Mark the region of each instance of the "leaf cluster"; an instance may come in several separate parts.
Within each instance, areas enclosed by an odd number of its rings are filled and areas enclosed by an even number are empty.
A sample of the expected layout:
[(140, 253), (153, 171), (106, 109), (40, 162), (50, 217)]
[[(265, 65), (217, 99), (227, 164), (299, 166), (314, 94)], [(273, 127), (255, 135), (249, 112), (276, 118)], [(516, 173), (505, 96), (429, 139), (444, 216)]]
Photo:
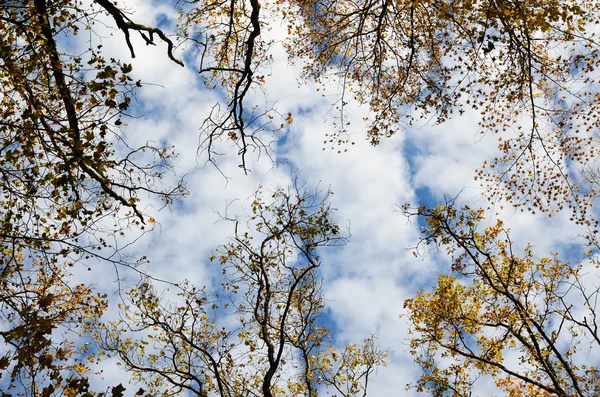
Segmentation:
[[(423, 207), (411, 213), (422, 215), (429, 225), (424, 230), (426, 240), (447, 251), (453, 257), (452, 274), (438, 276), (437, 283), (430, 292), (420, 291), (415, 298), (406, 300), (405, 307), (412, 325), (411, 351), (424, 373), (413, 387), (440, 397), (449, 392), (454, 396), (470, 396), (477, 378), (490, 375), (497, 387), (509, 396), (594, 396), (600, 392), (597, 362), (588, 360), (600, 346), (596, 301), (599, 290), (585, 281), (584, 262), (574, 265), (561, 261), (557, 254), (536, 258), (529, 244), (521, 255), (514, 252), (509, 235), (500, 222), (479, 231), (477, 225), (483, 214), (481, 210), (455, 209), (451, 205), (434, 208)], [(586, 353), (578, 354), (580, 347)]]

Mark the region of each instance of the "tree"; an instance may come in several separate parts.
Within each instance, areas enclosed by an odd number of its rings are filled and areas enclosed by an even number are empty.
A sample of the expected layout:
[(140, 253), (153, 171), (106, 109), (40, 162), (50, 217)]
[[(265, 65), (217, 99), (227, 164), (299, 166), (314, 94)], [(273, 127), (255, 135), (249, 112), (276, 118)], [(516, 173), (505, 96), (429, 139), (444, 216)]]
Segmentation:
[(377, 349), (373, 338), (367, 338), (361, 345), (349, 344), (341, 352), (329, 345), (329, 332), (323, 324), (324, 306), (318, 270), (321, 264), (318, 252), (322, 247), (342, 245), (346, 239), (331, 219), (332, 209), (317, 195), (276, 189), (267, 203), (258, 191), (251, 206), (252, 212), (247, 220), (248, 231), (241, 231), (240, 220), (235, 219), (235, 237), (232, 242), (218, 249), (210, 259), (221, 264), (223, 279), (220, 292), (211, 294), (186, 282), (179, 285), (177, 301), (166, 301), (146, 279), (128, 293), (129, 302), (122, 320), (111, 324), (101, 336), (104, 351), (116, 353), (124, 367), (148, 388), (148, 395), (175, 395), (186, 391), (198, 396), (317, 396), (320, 386), (332, 387), (342, 396), (366, 395), (369, 378), (378, 366), (384, 363), (384, 354)]
[[(597, 155), (597, 145), (589, 132), (598, 125), (597, 110), (600, 98), (591, 87), (597, 83), (595, 73), (598, 65), (597, 38), (593, 29), (599, 21), (597, 2), (539, 0), (524, 7), (520, 1), (460, 1), (449, 4), (444, 1), (317, 1), (278, 2), (238, 1), (226, 2), (190, 1), (176, 2), (180, 8), (179, 43), (174, 42), (162, 30), (134, 22), (124, 8), (106, 0), (96, 0), (86, 9), (72, 1), (48, 4), (43, 0), (24, 2), (9, 2), (3, 5), (4, 57), (7, 98), (25, 98), (6, 106), (9, 126), (20, 124), (15, 117), (24, 113), (27, 129), (33, 124), (56, 130), (59, 124), (73, 131), (73, 141), (63, 141), (58, 158), (87, 159), (75, 169), (98, 185), (113, 199), (132, 191), (101, 179), (107, 172), (97, 164), (106, 150), (98, 139), (122, 123), (120, 115), (127, 110), (135, 84), (126, 78), (131, 65), (107, 61), (96, 47), (85, 56), (61, 53), (54, 38), (57, 33), (72, 35), (91, 26), (100, 13), (107, 15), (122, 33), (132, 55), (136, 56), (130, 35), (137, 34), (148, 44), (164, 43), (167, 57), (183, 66), (172, 53), (178, 43), (193, 46), (201, 55), (200, 71), (209, 87), (221, 87), (227, 95), (223, 111), (218, 103), (204, 125), (205, 145), (211, 159), (216, 155), (216, 138), (225, 136), (239, 144), (242, 167), (246, 170), (245, 156), (250, 148), (267, 149), (263, 131), (277, 129), (272, 108), (245, 103), (251, 91), (264, 88), (274, 42), (262, 33), (273, 23), (286, 23), (289, 36), (284, 43), (292, 59), (305, 62), (305, 77), (326, 84), (330, 80), (339, 81), (343, 88), (339, 104), (339, 129), (329, 140), (344, 145), (347, 126), (345, 108), (351, 98), (369, 106), (374, 115), (367, 133), (373, 144), (396, 133), (404, 123), (431, 117), (440, 123), (470, 107), (481, 114), (481, 132), (498, 132), (500, 156), (483, 164), (479, 177), (489, 188), (490, 198), (500, 194), (522, 209), (552, 213), (569, 207), (576, 221), (597, 228), (589, 212), (590, 198), (597, 194), (595, 188), (585, 189), (569, 177), (569, 168)], [(120, 162), (122, 176), (127, 182), (129, 166)], [(281, 119), (292, 122), (292, 114), (285, 112)], [(128, 206), (124, 196), (119, 205)], [(39, 117), (43, 109), (49, 117)]]
[[(219, 86), (228, 95), (222, 111), (218, 104), (204, 126), (208, 155), (215, 157), (215, 141), (223, 135), (239, 145), (242, 169), (249, 148), (267, 148), (262, 137), (263, 130), (277, 130), (273, 109), (247, 105), (250, 91), (262, 88), (268, 76), (271, 42), (261, 34), (273, 22), (286, 21), (289, 37), (284, 44), (292, 59), (305, 61), (305, 77), (319, 82), (340, 81), (343, 93), (339, 103), (339, 128), (330, 139), (333, 144), (346, 144), (347, 123), (345, 109), (350, 96), (369, 107), (374, 116), (367, 134), (373, 145), (394, 134), (403, 124), (432, 116), (439, 123), (470, 108), (481, 112), (480, 130), (499, 133), (500, 156), (485, 163), (478, 177), (490, 187), (489, 195), (500, 194), (523, 210), (549, 212), (571, 209), (574, 222), (590, 226), (590, 243), (596, 244), (597, 224), (589, 208), (598, 188), (591, 182), (587, 190), (573, 181), (569, 170), (597, 156), (597, 144), (590, 132), (598, 126), (600, 96), (594, 90), (599, 59), (595, 28), (599, 21), (598, 6), (594, 1), (537, 0), (524, 5), (518, 0), (408, 1), (334, 1), (262, 2), (255, 0), (222, 2), (198, 1), (180, 2), (179, 43), (191, 43), (201, 54), (200, 70), (210, 88)], [(86, 286), (70, 285), (70, 268), (94, 258), (136, 268), (144, 259), (129, 261), (119, 255), (118, 237), (136, 228), (139, 234), (151, 221), (139, 206), (140, 197), (147, 194), (163, 198), (165, 205), (184, 192), (181, 183), (169, 189), (161, 186), (160, 178), (169, 170), (173, 149), (149, 143), (142, 147), (129, 148), (121, 132), (134, 94), (143, 82), (131, 79), (132, 65), (104, 54), (91, 35), (86, 53), (71, 53), (65, 43), (83, 30), (93, 31), (94, 23), (106, 20), (123, 36), (133, 58), (136, 54), (131, 35), (137, 35), (147, 44), (162, 44), (170, 61), (183, 65), (173, 54), (177, 44), (163, 30), (136, 22), (126, 8), (108, 0), (91, 0), (87, 6), (73, 0), (4, 1), (0, 6), (0, 215), (0, 245), (4, 260), (0, 266), (0, 283), (7, 288), (0, 296), (2, 315), (13, 322), (1, 335), (9, 349), (0, 366), (13, 381), (21, 379), (26, 392), (59, 393), (88, 393), (82, 380), (75, 389), (67, 372), (81, 363), (64, 363), (54, 335), (80, 320), (93, 326), (106, 304)], [(283, 287), (315, 293), (315, 313), (321, 311), (310, 256), (314, 249), (297, 230), (281, 230), (288, 246), (307, 249), (302, 263), (254, 278), (226, 279), (225, 286), (244, 284), (266, 305), (247, 332), (268, 347), (255, 368), (264, 375), (255, 387), (277, 390), (283, 360), (270, 353), (268, 340), (277, 351), (302, 353), (309, 348), (283, 332), (303, 321), (301, 305), (290, 300), (289, 307), (296, 315), (285, 316), (277, 310), (278, 292), (267, 299), (260, 281), (271, 275)], [(224, 264), (250, 265), (263, 254), (241, 234)], [(325, 382), (335, 386), (347, 364), (329, 367), (319, 357), (313, 368)], [(132, 306), (141, 306), (140, 294), (152, 301), (156, 294), (147, 282), (132, 292)], [(306, 373), (298, 378), (299, 390), (311, 392), (313, 363), (305, 364)], [(265, 333), (259, 330), (271, 313), (282, 325)], [(369, 374), (380, 357), (373, 352), (373, 359), (355, 362)], [(284, 263), (278, 236), (274, 235), (267, 242)], [(297, 276), (293, 269), (311, 269), (297, 285), (285, 283)], [(283, 112), (284, 125), (293, 121), (291, 113)], [(71, 288), (71, 296), (58, 292), (61, 285)], [(191, 292), (184, 288), (180, 300), (190, 299)], [(202, 314), (204, 303), (188, 308)], [(182, 337), (165, 334), (164, 341), (177, 340)], [(156, 303), (168, 313), (168, 305), (157, 299)], [(222, 369), (213, 369), (214, 385)], [(177, 316), (161, 318), (164, 325)], [(282, 224), (262, 232), (278, 231)], [(125, 358), (118, 342), (115, 348)], [(236, 314), (244, 315), (238, 304)]]
[(251, 89), (262, 89), (268, 76), (269, 52), (274, 42), (260, 34), (272, 24), (287, 26), (288, 36), (284, 43), (291, 59), (303, 62), (305, 79), (328, 85), (338, 82), (341, 93), (336, 107), (338, 111), (337, 130), (327, 138), (330, 144), (347, 145), (349, 128), (347, 104), (354, 100), (369, 107), (371, 113), (367, 135), (373, 145), (418, 120), (432, 120), (438, 124), (469, 109), (479, 114), (480, 132), (498, 134), (499, 155), (485, 162), (477, 175), (490, 198), (504, 198), (523, 211), (554, 213), (566, 209), (572, 212), (574, 221), (591, 227), (590, 239), (595, 245), (597, 224), (589, 209), (598, 189), (579, 185), (570, 175), (573, 167), (581, 167), (598, 154), (598, 145), (591, 133), (600, 123), (598, 118), (600, 99), (595, 90), (599, 61), (596, 28), (600, 20), (597, 1), (538, 0), (525, 4), (516, 0), (481, 0), (443, 1), (383, 0), (337, 1), (305, 0), (286, 2), (235, 1), (218, 3), (207, 1), (184, 2), (181, 13), (181, 33), (183, 40), (196, 46), (202, 58), (200, 70), (209, 86), (221, 86), (227, 94), (226, 110), (211, 119), (205, 131), (209, 156), (216, 155), (213, 144), (216, 137), (227, 136), (239, 144), (243, 168), (248, 148), (264, 148), (258, 133), (268, 127), (272, 112), (255, 104), (244, 105)]
[[(128, 108), (134, 85), (127, 77), (131, 65), (105, 61), (97, 47), (84, 57), (60, 53), (53, 36), (57, 33), (72, 35), (92, 25), (100, 13), (107, 15), (122, 33), (132, 55), (136, 56), (130, 35), (137, 34), (148, 44), (156, 44), (155, 39), (167, 46), (166, 57), (183, 66), (173, 54), (176, 45), (192, 46), (201, 56), (200, 72), (209, 87), (221, 87), (228, 97), (223, 105), (217, 104), (204, 125), (204, 145), (212, 161), (217, 153), (216, 140), (224, 135), (239, 145), (242, 169), (247, 170), (245, 157), (249, 149), (269, 150), (263, 134), (293, 120), (291, 113), (284, 112), (281, 123), (273, 121), (276, 113), (271, 107), (246, 104), (250, 92), (262, 89), (269, 75), (270, 51), (275, 42), (261, 34), (273, 24), (286, 23), (289, 37), (283, 42), (292, 59), (304, 62), (305, 78), (326, 84), (331, 80), (341, 83), (338, 130), (329, 138), (332, 144), (345, 144), (347, 128), (346, 104), (352, 99), (369, 106), (373, 116), (367, 135), (373, 144), (396, 133), (405, 122), (431, 118), (440, 123), (470, 107), (481, 114), (480, 131), (499, 133), (499, 156), (484, 163), (478, 177), (489, 189), (489, 197), (502, 196), (521, 209), (551, 213), (567, 208), (573, 212), (574, 220), (596, 229), (594, 217), (589, 213), (590, 199), (598, 194), (595, 188), (587, 189), (569, 177), (569, 169), (597, 155), (597, 144), (589, 132), (598, 125), (597, 110), (600, 98), (591, 87), (597, 83), (595, 73), (598, 65), (597, 38), (593, 28), (599, 21), (597, 2), (539, 0), (524, 7), (520, 1), (405, 1), (347, 1), (244, 2), (177, 1), (180, 11), (179, 42), (174, 42), (162, 30), (134, 22), (124, 8), (106, 0), (92, 0), (89, 10), (71, 1), (56, 3), (34, 1), (5, 3), (2, 24), (8, 29), (3, 52), (19, 54), (5, 59), (7, 75), (26, 105), (40, 94), (43, 100), (31, 108), (35, 119), (42, 110), (56, 112), (63, 106), (65, 114), (51, 119), (74, 131), (74, 139), (86, 144), (84, 153), (72, 142), (64, 142), (76, 159), (88, 156), (85, 165), (79, 165), (81, 173), (97, 183), (106, 172), (90, 161), (107, 150), (88, 141), (90, 136), (102, 136), (122, 123), (120, 115)], [(114, 183), (101, 185), (104, 192), (131, 194)], [(86, 60), (98, 75), (82, 72)], [(46, 79), (55, 92), (48, 96), (44, 89)], [(17, 69), (29, 57), (26, 75)], [(125, 178), (130, 167), (122, 164)], [(77, 120), (79, 109), (86, 120)], [(6, 91), (9, 98), (15, 91)]]
[[(90, 40), (88, 52), (73, 55), (62, 48), (61, 37), (77, 35), (80, 30), (91, 30), (101, 13), (111, 16), (134, 54), (129, 36), (130, 32), (138, 32), (149, 45), (156, 35), (169, 46), (168, 54), (172, 59), (172, 42), (159, 30), (134, 23), (110, 1), (98, 0), (86, 8), (77, 1), (25, 1), (4, 1), (0, 6), (0, 198), (0, 317), (4, 326), (0, 336), (4, 344), (0, 369), (8, 386), (5, 396), (10, 392), (33, 396), (59, 394), (70, 396), (86, 393), (85, 364), (76, 353), (81, 346), (60, 337), (64, 330), (85, 334), (104, 311), (106, 302), (102, 296), (94, 295), (89, 287), (71, 282), (71, 268), (93, 258), (117, 265), (134, 267), (144, 260), (130, 261), (120, 256), (119, 237), (132, 228), (142, 232), (148, 219), (138, 206), (139, 196), (147, 194), (161, 197), (167, 205), (184, 191), (181, 185), (165, 190), (159, 183), (162, 173), (169, 170), (173, 149), (149, 144), (138, 148), (129, 148), (120, 132), (136, 85), (129, 76), (131, 65), (102, 55), (101, 48)], [(15, 382), (21, 383), (21, 390), (13, 387)]]
[(599, 363), (595, 358), (600, 347), (600, 339), (597, 301), (599, 289), (587, 273), (598, 265), (596, 259), (586, 259), (577, 264), (562, 262), (556, 253), (537, 259), (530, 244), (526, 246), (522, 255), (516, 254), (508, 232), (499, 221), (479, 232), (476, 227), (485, 214), (481, 210), (457, 209), (450, 203), (437, 208), (405, 209), (409, 213), (424, 217), (428, 225), (424, 230), (424, 241), (444, 249), (453, 258), (452, 275), (441, 275), (431, 292), (420, 291), (415, 299), (408, 299), (405, 304), (412, 327), (411, 351), (424, 373), (413, 387), (420, 391), (430, 392), (434, 395), (470, 396), (475, 381), (483, 375), (490, 376), (497, 387), (509, 396), (594, 396), (600, 393)]
[(3, 267), (0, 282), (0, 318), (5, 326), (0, 334), (5, 344), (11, 348), (5, 351), (0, 359), (0, 371), (4, 371), (8, 377), (2, 396), (7, 397), (13, 392), (23, 396), (80, 395), (88, 392), (89, 386), (87, 375), (89, 368), (76, 356), (86, 356), (87, 346), (72, 338), (72, 334), (84, 338), (98, 325), (98, 321), (106, 307), (105, 295), (93, 294), (89, 287), (82, 284), (70, 286), (68, 282), (69, 278), (61, 264), (44, 262), (44, 256), (26, 258), (22, 253), (9, 253), (4, 251), (2, 259), (9, 264)]

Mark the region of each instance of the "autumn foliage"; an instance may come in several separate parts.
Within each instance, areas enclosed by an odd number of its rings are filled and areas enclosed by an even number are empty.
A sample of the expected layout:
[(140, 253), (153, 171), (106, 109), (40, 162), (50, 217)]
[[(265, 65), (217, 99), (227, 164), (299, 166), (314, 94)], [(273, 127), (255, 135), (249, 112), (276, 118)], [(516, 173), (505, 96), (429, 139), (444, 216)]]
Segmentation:
[[(0, 337), (3, 344), (0, 372), (4, 386), (3, 396), (89, 395), (85, 351), (82, 340), (98, 321), (106, 306), (104, 297), (93, 292), (90, 287), (73, 281), (73, 274), (89, 267), (95, 259), (117, 265), (136, 266), (137, 260), (128, 261), (119, 255), (120, 247), (108, 240), (133, 228), (143, 233), (145, 216), (138, 206), (138, 195), (142, 192), (162, 197), (166, 205), (183, 192), (181, 186), (163, 190), (158, 184), (163, 172), (169, 169), (170, 148), (160, 148), (150, 144), (137, 148), (128, 148), (119, 131), (136, 85), (129, 76), (131, 65), (102, 55), (99, 46), (76, 55), (62, 52), (58, 41), (61, 34), (75, 35), (82, 30), (90, 29), (100, 12), (109, 12), (119, 24), (119, 15), (110, 2), (99, 1), (84, 9), (76, 2), (30, 1), (4, 1), (0, 7), (0, 212), (0, 315), (2, 326)], [(152, 154), (140, 161), (142, 151)], [(107, 222), (115, 225), (107, 229)]]
[(482, 210), (458, 209), (450, 204), (433, 208), (406, 209), (407, 213), (424, 217), (428, 225), (424, 230), (424, 243), (434, 245), (452, 256), (452, 273), (438, 276), (437, 283), (430, 292), (422, 291), (415, 297), (404, 302), (412, 327), (411, 351), (424, 373), (413, 387), (439, 397), (450, 391), (453, 396), (470, 396), (483, 376), (491, 377), (497, 388), (509, 396), (594, 396), (600, 394), (600, 384), (597, 365), (591, 359), (600, 348), (599, 320), (597, 316), (598, 287), (584, 278), (598, 265), (595, 260), (585, 259), (576, 264), (560, 261), (557, 253), (537, 258), (530, 245), (525, 246), (522, 254), (518, 254), (508, 232), (499, 220), (495, 225), (484, 228), (477, 227), (484, 215)]
[[(247, 219), (232, 219), (234, 238), (210, 257), (222, 276), (218, 291), (184, 282), (163, 293), (143, 267), (147, 259), (122, 256), (121, 237), (140, 236), (155, 221), (144, 213), (142, 200), (149, 195), (167, 205), (186, 193), (181, 181), (165, 187), (163, 173), (172, 171), (173, 147), (150, 142), (131, 148), (124, 133), (137, 91), (146, 83), (132, 78), (132, 62), (106, 54), (94, 28), (101, 24), (120, 36), (132, 58), (136, 56), (135, 37), (145, 44), (161, 46), (165, 57), (177, 65), (197, 68), (207, 88), (220, 90), (223, 95), (201, 127), (201, 148), (215, 164), (220, 138), (237, 145), (242, 169), (248, 173), (247, 155), (270, 151), (271, 136), (295, 120), (289, 109), (277, 110), (270, 102), (256, 103), (256, 93), (267, 92), (273, 48), (282, 44), (292, 62), (302, 66), (302, 81), (341, 87), (334, 103), (336, 123), (324, 144), (347, 145), (352, 127), (347, 105), (353, 100), (369, 108), (365, 138), (374, 145), (416, 123), (441, 123), (474, 110), (480, 132), (498, 137), (498, 155), (485, 161), (476, 175), (491, 201), (504, 200), (518, 210), (551, 215), (568, 210), (572, 221), (587, 228), (586, 244), (598, 248), (598, 223), (590, 208), (600, 192), (597, 164), (600, 105), (598, 31), (600, 3), (596, 0), (424, 0), (174, 1), (180, 17), (172, 33), (139, 23), (129, 8), (111, 0), (9, 0), (0, 2), (0, 374), (4, 396), (124, 396), (124, 385), (111, 385), (103, 391), (90, 390), (90, 366), (111, 355), (143, 386), (136, 395), (176, 395), (187, 391), (200, 396), (316, 396), (325, 389), (343, 396), (366, 395), (369, 379), (385, 357), (372, 338), (339, 349), (325, 324), (319, 251), (346, 242), (323, 196), (278, 188), (268, 200), (260, 190), (253, 199)], [(448, 205), (405, 210), (426, 220), (424, 241), (453, 257), (452, 267), (433, 287), (404, 302), (413, 328), (411, 351), (424, 372), (414, 388), (435, 395), (471, 396), (478, 378), (492, 379), (497, 389), (510, 396), (599, 396), (598, 369), (583, 356), (597, 352), (600, 342), (596, 306), (598, 288), (585, 280), (587, 269), (597, 265), (592, 258), (563, 262), (556, 253), (538, 257), (530, 245), (518, 250), (500, 221), (484, 229), (478, 226), (485, 212)], [(143, 276), (139, 285), (128, 292), (120, 321), (102, 322), (108, 296), (79, 281), (82, 272), (98, 264), (132, 268)], [(199, 63), (187, 66), (174, 52), (186, 46)], [(280, 28), (285, 37), (280, 43), (265, 32)]]
[(94, 292), (84, 284), (70, 285), (70, 276), (61, 264), (45, 262), (45, 257), (24, 256), (19, 250), (15, 252), (5, 251), (3, 257), (5, 265), (2, 269), (0, 285), (0, 318), (4, 326), (0, 333), (3, 341), (9, 348), (0, 359), (0, 374), (9, 377), (10, 381), (2, 396), (20, 395), (41, 396), (63, 395), (68, 396), (84, 395), (89, 389), (88, 375), (90, 369), (80, 357), (86, 357), (87, 346), (81, 343), (81, 338), (91, 337), (91, 331), (98, 326), (98, 322), (106, 307), (105, 296)]
[(287, 34), (283, 44), (291, 60), (303, 66), (303, 81), (320, 83), (323, 90), (340, 87), (327, 96), (335, 96), (336, 129), (325, 138), (325, 145), (346, 145), (353, 130), (347, 108), (352, 100), (369, 107), (367, 138), (375, 145), (409, 125), (444, 122), (467, 111), (477, 113), (480, 133), (498, 136), (498, 155), (482, 164), (477, 176), (491, 200), (505, 199), (520, 210), (553, 214), (565, 210), (571, 211), (574, 222), (590, 226), (589, 242), (596, 244), (596, 221), (589, 209), (599, 186), (584, 184), (572, 175), (571, 169), (585, 167), (597, 154), (597, 140), (592, 134), (599, 124), (600, 97), (597, 93), (599, 60), (596, 27), (599, 21), (598, 1), (550, 0), (528, 1), (403, 1), (336, 1), (307, 0), (286, 2), (233, 1), (224, 3), (205, 1), (187, 3), (182, 6), (180, 27), (183, 42), (198, 49), (201, 57), (200, 71), (209, 87), (223, 87), (228, 101), (215, 107), (205, 127), (205, 147), (211, 157), (216, 155), (216, 137), (227, 136), (239, 144), (242, 163), (249, 148), (266, 150), (264, 131), (277, 128), (271, 107), (260, 104), (246, 104), (249, 92), (266, 90), (271, 59), (269, 50), (277, 44), (263, 33), (271, 24), (283, 27)]

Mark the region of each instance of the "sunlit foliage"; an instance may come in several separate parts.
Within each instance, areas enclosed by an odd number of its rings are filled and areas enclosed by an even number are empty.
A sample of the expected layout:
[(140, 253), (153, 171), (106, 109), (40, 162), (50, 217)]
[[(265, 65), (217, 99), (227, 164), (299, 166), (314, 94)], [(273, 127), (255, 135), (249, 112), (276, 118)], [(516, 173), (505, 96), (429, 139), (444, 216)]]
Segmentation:
[(70, 396), (81, 395), (89, 391), (89, 368), (86, 364), (87, 345), (82, 342), (98, 326), (98, 322), (106, 307), (105, 296), (93, 293), (89, 288), (82, 284), (70, 286), (70, 278), (60, 263), (45, 256), (25, 256), (20, 248), (15, 247), (16, 251), (5, 250), (2, 256), (4, 264), (0, 278), (0, 321), (3, 325), (0, 335), (9, 350), (1, 349), (4, 357), (0, 357), (0, 376), (5, 379), (2, 396), (42, 396), (61, 395)]
[(449, 205), (436, 208), (423, 207), (414, 211), (407, 208), (407, 212), (424, 217), (428, 225), (424, 230), (424, 243), (434, 244), (452, 256), (452, 274), (439, 275), (437, 283), (430, 292), (422, 291), (414, 298), (406, 300), (405, 304), (412, 327), (411, 351), (424, 372), (414, 386), (417, 390), (428, 392), (436, 396), (470, 396), (478, 379), (484, 375), (491, 376), (497, 388), (509, 396), (597, 396), (600, 392), (600, 379), (598, 373), (600, 342), (598, 310), (597, 264), (587, 259), (576, 265), (561, 261), (555, 253), (540, 258), (535, 256), (531, 246), (526, 246), (522, 254), (515, 253), (509, 235), (500, 221), (482, 230), (477, 227), (483, 216), (483, 210), (459, 209)]

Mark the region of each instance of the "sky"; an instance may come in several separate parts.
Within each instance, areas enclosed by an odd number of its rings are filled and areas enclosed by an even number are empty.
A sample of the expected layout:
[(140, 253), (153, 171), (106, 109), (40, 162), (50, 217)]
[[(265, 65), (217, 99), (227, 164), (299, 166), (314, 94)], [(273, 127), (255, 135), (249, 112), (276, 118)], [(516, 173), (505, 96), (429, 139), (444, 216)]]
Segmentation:
[[(175, 175), (167, 176), (166, 183), (184, 175), (189, 195), (168, 209), (150, 198), (144, 198), (143, 205), (156, 220), (155, 228), (132, 247), (132, 255), (143, 254), (151, 260), (145, 270), (157, 278), (177, 282), (183, 279), (212, 288), (218, 268), (207, 259), (215, 248), (226, 243), (233, 234), (232, 224), (218, 220), (224, 211), (243, 211), (257, 187), (290, 186), (296, 173), (309, 186), (332, 190), (331, 206), (337, 208), (336, 219), (343, 228), (348, 227), (352, 236), (347, 245), (323, 252), (324, 290), (329, 319), (334, 329), (336, 343), (356, 342), (375, 334), (381, 348), (388, 351), (388, 366), (380, 369), (370, 383), (369, 396), (395, 396), (418, 377), (419, 371), (408, 351), (409, 326), (406, 318), (401, 318), (404, 300), (433, 285), (438, 274), (449, 271), (449, 259), (432, 251), (416, 258), (410, 249), (418, 243), (420, 224), (399, 214), (399, 207), (407, 202), (437, 204), (457, 196), (457, 203), (493, 209), (506, 223), (516, 244), (522, 246), (529, 242), (541, 256), (563, 249), (578, 255), (583, 251), (572, 247), (581, 232), (563, 215), (548, 218), (514, 211), (500, 202), (490, 203), (482, 196), (483, 190), (474, 178), (477, 167), (497, 154), (497, 138), (479, 134), (476, 115), (468, 112), (441, 125), (421, 125), (401, 130), (375, 148), (366, 141), (364, 118), (370, 114), (366, 108), (350, 102), (352, 144), (343, 153), (322, 143), (333, 129), (331, 107), (335, 99), (331, 89), (325, 97), (313, 82), (298, 85), (302, 64), (290, 65), (280, 43), (272, 47), (273, 60), (264, 93), (254, 93), (249, 101), (272, 103), (281, 114), (292, 113), (294, 121), (275, 137), (271, 158), (250, 152), (248, 158), (250, 172), (246, 175), (238, 166), (240, 162), (234, 146), (222, 141), (219, 147), (225, 154), (218, 158), (218, 168), (207, 162), (206, 153), (198, 149), (201, 125), (213, 105), (223, 98), (218, 91), (205, 89), (197, 72), (198, 63), (193, 53), (177, 52), (178, 57), (186, 59), (186, 68), (180, 67), (167, 59), (164, 45), (148, 46), (133, 38), (137, 58), (132, 60), (121, 33), (99, 26), (96, 33), (102, 37), (103, 53), (133, 64), (132, 78), (143, 82), (132, 111), (136, 115), (123, 130), (130, 145), (135, 146), (151, 141), (172, 144), (179, 155), (175, 162)], [(171, 7), (141, 0), (128, 0), (127, 4), (134, 12), (132, 19), (147, 25), (161, 23), (165, 30), (172, 28), (174, 13)], [(99, 290), (108, 291), (111, 300), (117, 301), (115, 275), (96, 265), (87, 276)], [(104, 380), (125, 379), (112, 360), (101, 363)], [(138, 276), (124, 272), (121, 288), (136, 285)], [(279, 25), (264, 33), (276, 39), (283, 32)], [(419, 395), (413, 389), (402, 395)], [(117, 314), (109, 311), (108, 318)]]

